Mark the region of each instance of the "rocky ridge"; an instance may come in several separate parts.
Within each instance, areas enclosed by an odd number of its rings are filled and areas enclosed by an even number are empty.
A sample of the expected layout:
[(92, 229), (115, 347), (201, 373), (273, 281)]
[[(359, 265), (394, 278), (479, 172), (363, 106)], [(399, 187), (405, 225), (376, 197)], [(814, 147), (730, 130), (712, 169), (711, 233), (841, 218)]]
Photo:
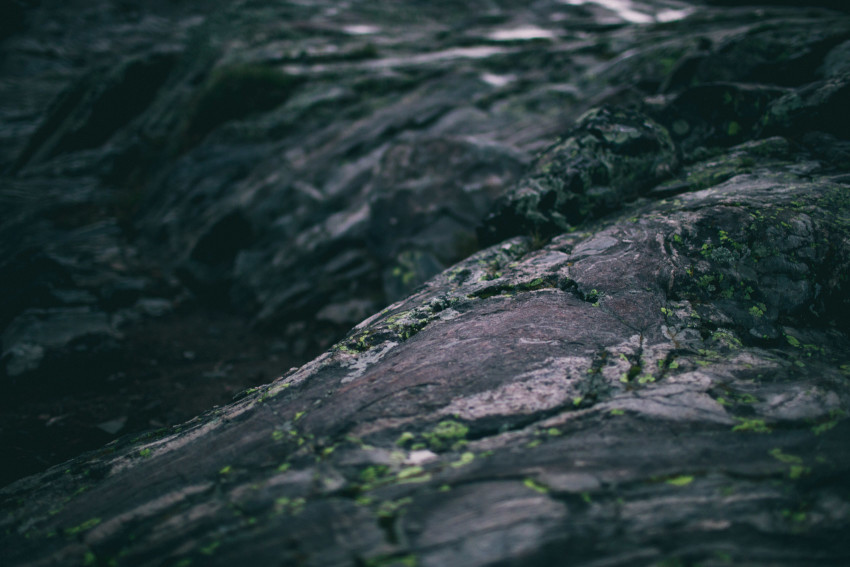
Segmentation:
[[(358, 188), (354, 197), (281, 249), (277, 264), (263, 256), (257, 218), (262, 193), (227, 176), (241, 155), (214, 146), (259, 135), (243, 120), (216, 125), (194, 149), (179, 148), (177, 165), (155, 183), (132, 219), (139, 243), (157, 235), (147, 224), (194, 205), (195, 219), (165, 231), (159, 246), (173, 251), (175, 282), (199, 295), (223, 293), (253, 306), (257, 325), (296, 318), (297, 309), (327, 314), (376, 312), (318, 358), (179, 427), (121, 440), (0, 491), (2, 541), (11, 564), (226, 564), (238, 560), (309, 565), (514, 565), (547, 564), (607, 565), (843, 565), (850, 559), (844, 537), (850, 521), (849, 455), (844, 447), (850, 391), (847, 278), (850, 249), (847, 106), (849, 77), (841, 56), (850, 38), (847, 17), (817, 9), (695, 10), (686, 20), (641, 27), (602, 24), (592, 48), (543, 37), (495, 46), (536, 58), (551, 72), (553, 50), (575, 65), (606, 42), (615, 54), (567, 80), (588, 97), (555, 107), (563, 125), (542, 121), (533, 135), (507, 126), (498, 112), (464, 108), (421, 123), (428, 134), (378, 146), (347, 146), (345, 135), (301, 155), (305, 167), (319, 167), (352, 152), (356, 158), (318, 184), (328, 192), (336, 173)], [(315, 304), (315, 285), (276, 288), (257, 300), (263, 277), (294, 260), (290, 249), (338, 267), (349, 285), (342, 304)], [(417, 88), (398, 106), (420, 119), (441, 96), (439, 83)], [(327, 126), (375, 137), (392, 114), (381, 104), (368, 119)], [(194, 187), (218, 196), (227, 214), (211, 222), (201, 200), (176, 187)], [(215, 184), (192, 178), (186, 161), (218, 165)], [(311, 82), (288, 78), (288, 98), (272, 114), (287, 108)], [(454, 247), (445, 243), (447, 217), (467, 232)], [(385, 309), (358, 294), (361, 289), (399, 300)], [(284, 272), (304, 282), (302, 270), (333, 270), (301, 261)], [(354, 259), (360, 249), (382, 259), (367, 270)], [(311, 64), (313, 73), (351, 64), (333, 61)], [(433, 130), (447, 123), (466, 130), (465, 136)], [(479, 246), (493, 243), (427, 279), (445, 266)], [(469, 210), (480, 211), (481, 225), (476, 236)], [(542, 96), (539, 85), (510, 96)], [(479, 184), (478, 165), (496, 180)], [(307, 71), (287, 61), (287, 77)], [(436, 213), (426, 205), (447, 201), (446, 212)], [(247, 270), (252, 252), (262, 270)]]

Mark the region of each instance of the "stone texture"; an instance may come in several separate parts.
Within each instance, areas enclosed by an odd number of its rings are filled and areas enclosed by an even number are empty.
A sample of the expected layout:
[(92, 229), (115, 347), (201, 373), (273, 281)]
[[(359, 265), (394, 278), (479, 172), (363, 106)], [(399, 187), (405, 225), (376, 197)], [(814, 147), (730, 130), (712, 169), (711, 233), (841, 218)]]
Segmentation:
[[(197, 24), (154, 100), (99, 147), (64, 151), (63, 140), (78, 140), (89, 109), (73, 110), (57, 131), (5, 139), (24, 152), (2, 197), (17, 207), (2, 231), (26, 233), (28, 244), (4, 244), (12, 299), (2, 304), (7, 379), (25, 375), (41, 358), (62, 360), (82, 336), (120, 341), (115, 322), (153, 316), (181, 297), (233, 302), (282, 338), (283, 350), (322, 344), (353, 324), (351, 331), (314, 359), (181, 425), (121, 439), (0, 490), (0, 542), (8, 565), (93, 564), (170, 565), (290, 564), (386, 567), (392, 565), (841, 565), (848, 564), (850, 357), (848, 130), (839, 112), (846, 95), (846, 76), (834, 56), (850, 35), (847, 16), (815, 8), (721, 9), (694, 6), (684, 22), (625, 24), (599, 6), (541, 2), (528, 9), (474, 2), (464, 9), (433, 2), (413, 13), (393, 5), (312, 5), (243, 2)], [(241, 107), (201, 130), (177, 119), (223, 80), (214, 78), (248, 62), (252, 71), (225, 89), (228, 96), (253, 81), (287, 87), (254, 114)], [(122, 195), (142, 187), (121, 218), (64, 224), (46, 221), (49, 208), (94, 201), (111, 182)], [(27, 187), (51, 188), (51, 178), (76, 188), (45, 204), (27, 198)], [(122, 72), (112, 67), (79, 100), (102, 100)], [(128, 156), (140, 166), (135, 172), (115, 165)], [(416, 42), (433, 47), (424, 54), (410, 48)], [(78, 329), (60, 326), (73, 313)]]

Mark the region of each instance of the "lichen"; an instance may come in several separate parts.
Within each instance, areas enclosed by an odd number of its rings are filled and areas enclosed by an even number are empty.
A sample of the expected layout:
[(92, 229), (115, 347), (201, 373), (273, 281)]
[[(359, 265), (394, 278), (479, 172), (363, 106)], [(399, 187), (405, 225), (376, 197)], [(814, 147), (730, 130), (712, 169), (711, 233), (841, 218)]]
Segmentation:
[(95, 527), (101, 523), (101, 518), (96, 517), (88, 520), (80, 524), (70, 528), (64, 529), (65, 536), (72, 537), (82, 533), (90, 530)]
[(439, 423), (429, 432), (421, 434), (423, 438), (433, 450), (441, 450), (447, 447), (457, 448), (465, 444), (465, 438), (469, 431), (468, 427), (462, 423), (452, 420), (446, 420)]
[(694, 476), (683, 475), (681, 476), (677, 476), (673, 478), (668, 479), (664, 482), (671, 485), (681, 487), (686, 486), (690, 484), (694, 481)]
[(763, 419), (749, 418), (735, 417), (734, 419), (740, 423), (733, 427), (731, 431), (740, 432), (769, 433), (772, 431), (767, 425)]
[(530, 478), (525, 478), (523, 483), (526, 487), (534, 491), (542, 494), (546, 494), (550, 491), (549, 487), (544, 484), (539, 482), (534, 479)]

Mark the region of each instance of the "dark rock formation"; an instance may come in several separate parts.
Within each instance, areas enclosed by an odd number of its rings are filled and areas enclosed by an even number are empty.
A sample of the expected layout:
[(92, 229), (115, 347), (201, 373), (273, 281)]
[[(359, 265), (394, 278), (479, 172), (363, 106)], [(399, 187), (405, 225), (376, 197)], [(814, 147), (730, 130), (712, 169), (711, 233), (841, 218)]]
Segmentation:
[[(295, 565), (844, 565), (850, 562), (850, 454), (846, 447), (850, 406), (850, 203), (847, 48), (850, 20), (835, 11), (790, 8), (718, 9), (694, 6), (687, 20), (625, 26), (596, 5), (432, 2), (407, 12), (394, 3), (353, 7), (243, 2), (199, 23), (187, 7), (158, 7), (187, 38), (70, 81), (40, 125), (3, 139), (18, 155), (9, 159), (3, 224), (3, 353), (7, 381), (49, 380), (65, 360), (119, 365), (132, 329), (168, 309), (228, 301), (281, 341), (281, 351), (304, 355), (365, 318), (324, 354), (182, 425), (122, 439), (0, 490), (0, 535), (4, 564), (228, 565), (237, 562)], [(109, 102), (125, 90), (130, 67), (159, 77), (116, 115)], [(109, 125), (88, 123), (93, 116), (110, 116)]]

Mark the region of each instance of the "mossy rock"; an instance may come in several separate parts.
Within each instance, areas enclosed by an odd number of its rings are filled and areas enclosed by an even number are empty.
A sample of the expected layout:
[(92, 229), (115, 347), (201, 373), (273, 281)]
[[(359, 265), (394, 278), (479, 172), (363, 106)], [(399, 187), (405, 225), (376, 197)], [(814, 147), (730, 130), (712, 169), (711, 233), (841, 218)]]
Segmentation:
[(602, 107), (590, 110), (579, 119), (576, 128), (540, 156), (529, 174), (498, 204), (494, 213), (488, 219), (478, 238), (485, 243), (497, 242), (507, 237), (525, 233), (545, 236), (571, 230), (588, 220), (601, 216), (636, 198), (643, 192), (671, 175), (679, 166), (676, 150), (669, 133), (664, 127), (637, 110)]

